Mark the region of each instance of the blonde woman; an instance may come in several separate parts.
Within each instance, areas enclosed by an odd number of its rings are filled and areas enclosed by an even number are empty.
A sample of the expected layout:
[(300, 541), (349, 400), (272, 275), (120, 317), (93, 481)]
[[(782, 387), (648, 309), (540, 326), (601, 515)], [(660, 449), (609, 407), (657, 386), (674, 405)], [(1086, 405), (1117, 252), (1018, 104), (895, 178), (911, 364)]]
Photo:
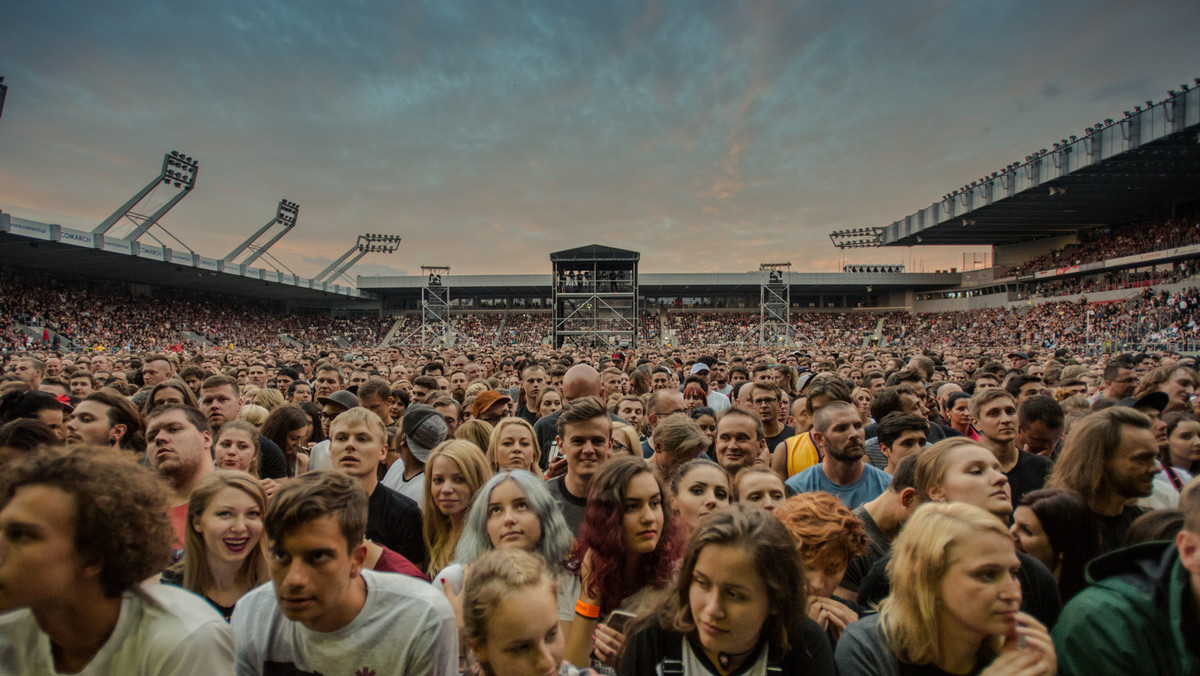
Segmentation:
[(512, 469), (522, 469), (538, 474), (538, 464), (541, 454), (533, 426), (524, 419), (516, 417), (509, 417), (500, 420), (492, 431), (487, 448), (486, 456), (493, 472)]
[(452, 561), (467, 512), (476, 493), (492, 474), (487, 458), (473, 443), (457, 439), (443, 442), (433, 450), (426, 462), (423, 513), (423, 535), (428, 555), (428, 573), (431, 578)]
[(914, 666), (933, 667), (924, 671), (945, 673), (1028, 674), (1032, 676), (1053, 676), (1056, 672), (1056, 657), (1053, 643), (1045, 627), (1033, 617), (1019, 611), (1023, 591), (1016, 574), (1021, 565), (1007, 528), (996, 516), (979, 507), (964, 503), (929, 503), (918, 508), (894, 543), (888, 572), (893, 581), (892, 593), (880, 603), (879, 613), (849, 625), (836, 647), (836, 663), (841, 676), (890, 676), (911, 671)]

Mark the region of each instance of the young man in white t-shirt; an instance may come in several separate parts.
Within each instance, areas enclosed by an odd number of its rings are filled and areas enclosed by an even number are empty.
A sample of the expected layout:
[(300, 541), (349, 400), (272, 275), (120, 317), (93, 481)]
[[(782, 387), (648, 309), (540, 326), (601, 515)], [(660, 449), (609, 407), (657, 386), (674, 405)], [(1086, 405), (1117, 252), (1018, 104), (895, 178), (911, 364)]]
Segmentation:
[(233, 633), (216, 610), (198, 595), (170, 585), (140, 584), (170, 563), (174, 534), (167, 512), (167, 487), (149, 470), (137, 466), (109, 447), (82, 445), (69, 454), (48, 450), (20, 459), (0, 472), (0, 626), (0, 674), (40, 674), (63, 673), (184, 676), (233, 673), (234, 660)]
[(280, 673), (406, 674), (411, 675), (458, 673), (458, 642), (454, 614), (442, 593), (426, 583), (406, 576), (364, 570), (367, 497), (356, 479), (337, 471), (308, 472), (288, 482), (275, 496), (263, 521), (272, 583), (261, 586), (240, 599), (231, 621), (237, 640), (237, 671), (238, 675)]

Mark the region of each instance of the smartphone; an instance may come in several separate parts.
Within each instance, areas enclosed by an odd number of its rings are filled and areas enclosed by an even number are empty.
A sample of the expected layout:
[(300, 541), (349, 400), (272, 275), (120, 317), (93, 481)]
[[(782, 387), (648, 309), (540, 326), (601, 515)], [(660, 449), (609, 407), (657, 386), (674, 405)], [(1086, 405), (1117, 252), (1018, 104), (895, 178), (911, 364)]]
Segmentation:
[(630, 623), (636, 618), (635, 614), (626, 611), (618, 610), (613, 610), (603, 623), (607, 626), (620, 633), (624, 634)]

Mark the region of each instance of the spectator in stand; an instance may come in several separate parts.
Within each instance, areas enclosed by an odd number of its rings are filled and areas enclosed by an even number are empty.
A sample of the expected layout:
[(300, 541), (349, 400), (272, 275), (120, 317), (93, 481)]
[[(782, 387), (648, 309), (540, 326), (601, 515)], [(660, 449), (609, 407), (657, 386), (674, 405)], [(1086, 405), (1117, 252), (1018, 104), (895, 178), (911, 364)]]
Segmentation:
[(49, 392), (33, 391), (15, 391), (9, 392), (0, 397), (0, 424), (23, 418), (37, 420), (49, 426), (55, 433), (60, 443), (66, 440), (67, 430), (64, 421), (64, 416), (69, 407)]

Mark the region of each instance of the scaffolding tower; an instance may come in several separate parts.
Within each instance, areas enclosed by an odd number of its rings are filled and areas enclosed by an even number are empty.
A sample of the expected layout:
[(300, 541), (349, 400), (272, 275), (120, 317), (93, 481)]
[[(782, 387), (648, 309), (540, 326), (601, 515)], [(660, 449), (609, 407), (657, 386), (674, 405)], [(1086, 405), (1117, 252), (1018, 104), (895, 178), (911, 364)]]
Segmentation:
[(449, 266), (426, 266), (421, 266), (422, 274), (427, 276), (427, 281), (422, 290), (422, 320), (420, 333), (422, 350), (433, 347), (446, 347), (452, 344), (449, 310), (450, 301), (449, 288), (447, 284), (450, 270)]
[(591, 245), (551, 254), (554, 315), (552, 342), (555, 348), (571, 345), (590, 348), (604, 347), (613, 350), (638, 346), (638, 271), (639, 253), (600, 245)]
[(759, 345), (763, 347), (783, 345), (789, 347), (794, 346), (794, 331), (790, 321), (790, 262), (783, 263), (760, 263), (760, 320), (758, 328)]

